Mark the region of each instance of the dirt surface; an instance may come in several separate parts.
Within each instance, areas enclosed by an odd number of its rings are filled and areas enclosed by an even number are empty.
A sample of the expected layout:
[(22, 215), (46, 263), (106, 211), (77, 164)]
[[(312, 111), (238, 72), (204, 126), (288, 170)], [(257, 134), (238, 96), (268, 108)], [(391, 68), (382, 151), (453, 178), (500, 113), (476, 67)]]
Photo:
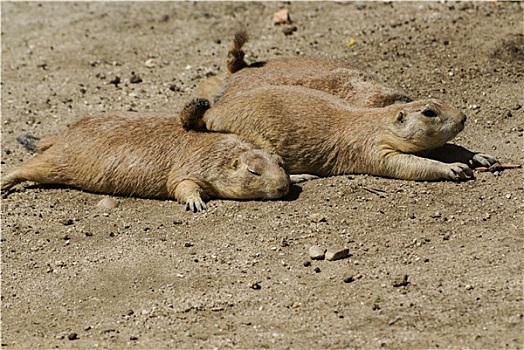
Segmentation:
[[(6, 348), (419, 348), (523, 349), (524, 336), (523, 283), (523, 170), (517, 169), (497, 173), (477, 172), (475, 180), (464, 182), (413, 182), (365, 176), (341, 176), (311, 181), (293, 187), (289, 197), (275, 201), (211, 201), (205, 214), (186, 213), (177, 202), (117, 197), (118, 207), (107, 211), (96, 206), (106, 196), (57, 187), (24, 186), (2, 201), (2, 346)], [(278, 56), (327, 54), (345, 58), (417, 98), (437, 97), (465, 111), (469, 117), (466, 128), (454, 142), (496, 156), (503, 162), (524, 163), (523, 129), (524, 121), (522, 85), (524, 71), (523, 6), (518, 3), (324, 3), (320, 2), (266, 3), (143, 3), (2, 3), (2, 175), (33, 156), (14, 141), (18, 134), (44, 136), (58, 132), (83, 115), (103, 111), (179, 110), (201, 79), (223, 70), (231, 36), (242, 23), (247, 25), (253, 39), (246, 45), (247, 61), (263, 60)], [(350, 257), (339, 261), (310, 261), (308, 250), (313, 245), (350, 248)], [(286, 6), (297, 29), (287, 35), (271, 22), (274, 11)]]

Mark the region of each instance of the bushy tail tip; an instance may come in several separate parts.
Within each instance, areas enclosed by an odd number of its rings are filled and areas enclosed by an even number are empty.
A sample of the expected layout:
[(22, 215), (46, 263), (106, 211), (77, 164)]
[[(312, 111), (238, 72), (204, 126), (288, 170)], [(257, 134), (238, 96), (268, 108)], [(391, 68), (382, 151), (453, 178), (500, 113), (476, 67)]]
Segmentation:
[(202, 118), (205, 113), (211, 106), (210, 101), (204, 98), (195, 98), (185, 105), (185, 106), (180, 114), (180, 117), (182, 125), (185, 130), (205, 130), (205, 124)]
[(249, 36), (246, 29), (241, 29), (235, 33), (233, 40), (233, 44), (231, 49), (228, 54), (227, 68), (229, 73), (232, 74), (248, 66), (244, 60), (245, 53), (242, 49), (243, 45), (249, 40)]
[(232, 51), (236, 51), (241, 50), (241, 49), (245, 43), (249, 40), (249, 35), (246, 29), (242, 29), (238, 31), (237, 31), (234, 36), (233, 43)]

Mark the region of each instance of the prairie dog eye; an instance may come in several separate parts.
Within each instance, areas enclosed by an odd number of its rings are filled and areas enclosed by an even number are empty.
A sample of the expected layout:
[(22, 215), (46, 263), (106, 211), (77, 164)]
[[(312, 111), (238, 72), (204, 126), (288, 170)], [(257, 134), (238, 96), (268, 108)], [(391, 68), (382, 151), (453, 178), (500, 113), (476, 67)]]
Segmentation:
[(255, 170), (248, 168), (247, 170), (252, 174), (258, 176), (262, 175), (261, 174)]
[(431, 109), (424, 109), (426, 110), (422, 111), (422, 114), (427, 117), (436, 117), (437, 115), (437, 113)]

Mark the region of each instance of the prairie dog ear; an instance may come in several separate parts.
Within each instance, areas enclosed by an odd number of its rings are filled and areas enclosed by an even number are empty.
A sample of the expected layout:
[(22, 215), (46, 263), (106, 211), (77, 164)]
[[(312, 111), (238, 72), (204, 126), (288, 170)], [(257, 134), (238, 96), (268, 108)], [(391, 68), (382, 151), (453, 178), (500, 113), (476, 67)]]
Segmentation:
[(231, 165), (234, 169), (238, 169), (240, 165), (240, 163), (241, 163), (239, 158), (235, 158), (231, 163)]
[(405, 113), (403, 111), (399, 111), (396, 117), (396, 121), (399, 123), (404, 123), (405, 117)]

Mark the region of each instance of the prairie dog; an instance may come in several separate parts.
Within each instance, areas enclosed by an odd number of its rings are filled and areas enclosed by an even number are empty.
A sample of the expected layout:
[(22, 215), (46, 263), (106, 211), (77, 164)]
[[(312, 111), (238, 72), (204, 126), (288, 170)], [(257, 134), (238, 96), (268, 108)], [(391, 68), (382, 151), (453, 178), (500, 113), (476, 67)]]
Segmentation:
[(174, 198), (191, 210), (200, 211), (207, 209), (204, 201), (210, 197), (237, 199), (273, 199), (286, 195), (289, 188), (289, 176), (283, 167), (283, 161), (279, 156), (257, 148), (241, 137), (233, 134), (200, 132), (193, 130), (193, 121), (209, 107), (209, 101), (197, 99), (185, 106), (179, 118), (174, 114), (112, 113), (82, 118), (57, 135), (44, 138), (38, 142), (38, 155), (3, 178), (1, 182), (2, 191), (8, 190), (18, 183), (29, 181), (45, 184), (62, 184), (93, 192), (154, 198)]
[(464, 159), (464, 154), (455, 153), (459, 160), (450, 164), (419, 156), (429, 152), (438, 153), (438, 149), (444, 146), (453, 151), (453, 145), (445, 145), (463, 129), (466, 117), (461, 111), (438, 100), (422, 100), (379, 108), (358, 109), (350, 107), (346, 101), (324, 92), (299, 86), (272, 86), (249, 90), (231, 99), (218, 102), (204, 114), (204, 121), (208, 130), (233, 132), (246, 137), (261, 147), (275, 152), (282, 156), (291, 174), (311, 174), (321, 176), (348, 174), (366, 174), (410, 180), (459, 180), (473, 177), (472, 171), (465, 162), (475, 161), (484, 165), (495, 163), (495, 159), (490, 156), (467, 151), (472, 159)]
[(242, 48), (248, 39), (248, 34), (244, 29), (236, 33), (227, 59), (227, 73), (223, 73), (205, 80), (197, 86), (194, 95), (215, 102), (219, 100), (228, 100), (246, 91), (265, 86), (278, 85), (292, 85), (308, 87), (312, 89), (323, 91), (346, 100), (353, 107), (383, 107), (391, 104), (408, 102), (413, 101), (410, 97), (398, 90), (384, 86), (374, 79), (371, 75), (364, 72), (345, 60), (323, 57), (300, 57), (276, 58), (263, 62), (256, 62), (250, 65), (245, 62)]

